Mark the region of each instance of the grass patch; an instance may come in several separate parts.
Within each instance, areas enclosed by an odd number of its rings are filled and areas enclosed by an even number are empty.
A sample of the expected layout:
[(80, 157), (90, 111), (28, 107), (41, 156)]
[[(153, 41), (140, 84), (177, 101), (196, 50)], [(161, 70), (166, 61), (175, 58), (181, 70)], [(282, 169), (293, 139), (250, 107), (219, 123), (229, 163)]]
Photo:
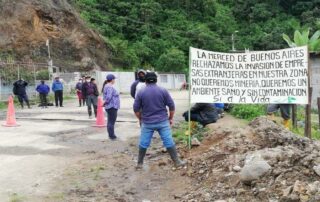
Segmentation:
[(57, 201), (58, 200), (59, 201), (63, 201), (64, 197), (65, 199), (65, 194), (63, 193), (52, 193), (54, 194), (50, 194), (49, 198), (54, 200)]
[(266, 107), (265, 105), (257, 104), (235, 104), (229, 113), (238, 118), (243, 119), (250, 121), (257, 117), (264, 115), (266, 115)]
[(26, 197), (20, 195), (16, 193), (12, 193), (14, 194), (11, 194), (9, 198), (9, 202), (22, 202), (26, 200)]
[[(181, 122), (181, 123), (173, 128), (173, 138), (174, 138), (176, 142), (188, 145), (188, 140), (189, 138), (188, 133), (189, 125), (188, 127), (188, 122)], [(191, 131), (191, 138), (196, 138), (200, 141), (202, 141), (204, 137), (208, 134), (209, 129), (204, 127), (201, 125), (197, 123), (195, 123), (195, 125)]]
[(104, 166), (97, 166), (92, 168), (91, 167), (90, 172), (92, 172), (94, 175), (93, 179), (96, 180), (98, 180), (100, 177), (100, 172), (106, 169), (105, 168)]
[(0, 110), (6, 109), (7, 107), (7, 102), (0, 102)]
[[(315, 139), (320, 140), (320, 130), (318, 128), (318, 124), (312, 124), (311, 133), (312, 140), (313, 139)], [(303, 136), (304, 138), (304, 128), (302, 127), (298, 127), (296, 128), (291, 128), (291, 132), (292, 132), (300, 136)]]

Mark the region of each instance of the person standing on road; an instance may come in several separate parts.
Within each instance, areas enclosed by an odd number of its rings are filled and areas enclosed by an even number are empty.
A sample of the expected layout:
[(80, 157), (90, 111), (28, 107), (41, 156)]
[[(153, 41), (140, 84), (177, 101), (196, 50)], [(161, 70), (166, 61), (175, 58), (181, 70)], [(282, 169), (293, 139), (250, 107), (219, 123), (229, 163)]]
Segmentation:
[(48, 85), (47, 84), (46, 85), (44, 80), (41, 80), (41, 83), (36, 87), (36, 91), (39, 93), (41, 103), (41, 107), (43, 108), (47, 108), (47, 96), (50, 91), (50, 89)]
[(18, 97), (18, 99), (22, 109), (24, 108), (23, 100), (24, 101), (25, 101), (29, 109), (30, 107), (29, 101), (26, 91), (26, 87), (28, 86), (28, 82), (24, 81), (22, 78), (13, 83), (14, 88), (13, 86), (13, 91), (14, 95), (17, 95)]
[[(173, 119), (175, 111), (175, 105), (173, 100), (169, 93), (166, 89), (162, 88), (157, 85), (157, 77), (156, 73), (152, 72), (147, 72), (145, 77), (146, 81), (146, 87), (139, 92), (136, 97), (134, 103), (133, 108), (134, 112), (140, 123), (141, 127), (141, 131), (139, 147), (139, 153), (138, 158), (137, 169), (141, 169), (143, 165), (143, 162), (147, 149), (150, 145), (154, 132), (154, 131), (158, 131), (163, 143), (167, 150), (176, 167), (184, 166), (186, 162), (181, 160), (178, 156), (170, 127), (173, 123)], [(169, 109), (169, 117), (168, 115), (167, 106)]]
[(89, 119), (93, 118), (92, 117), (92, 106), (93, 106), (95, 118), (97, 115), (97, 103), (99, 94), (97, 86), (94, 78), (89, 79), (87, 79), (91, 77), (87, 77), (85, 82), (82, 87), (82, 96), (84, 96), (85, 97), (88, 111)]
[(56, 107), (61, 106), (59, 107), (63, 107), (63, 86), (62, 82), (61, 82), (59, 77), (55, 77), (55, 80), (52, 85), (52, 90), (54, 93), (55, 99), (55, 103)]
[(83, 80), (81, 77), (76, 85), (75, 89), (76, 89), (77, 96), (79, 101), (79, 107), (83, 106), (82, 105), (82, 103), (84, 107), (85, 103), (85, 100), (82, 95), (82, 90)]
[(103, 96), (105, 109), (107, 113), (107, 129), (110, 140), (114, 140), (118, 137), (115, 135), (114, 128), (117, 117), (117, 113), (120, 108), (120, 97), (118, 92), (114, 87), (114, 85), (116, 77), (112, 74), (108, 74), (106, 78), (106, 84), (103, 90), (104, 91)]
[(135, 99), (135, 97), (137, 93), (137, 89), (138, 89), (142, 88), (145, 84), (145, 76), (146, 72), (142, 69), (137, 72), (138, 76), (138, 79), (132, 83), (130, 91), (130, 93), (133, 99), (134, 97)]

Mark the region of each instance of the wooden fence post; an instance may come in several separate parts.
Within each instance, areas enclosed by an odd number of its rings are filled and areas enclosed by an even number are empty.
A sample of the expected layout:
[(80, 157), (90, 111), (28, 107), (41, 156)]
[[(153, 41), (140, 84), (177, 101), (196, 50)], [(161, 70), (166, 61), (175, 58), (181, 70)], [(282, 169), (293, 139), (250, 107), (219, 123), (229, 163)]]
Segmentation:
[(297, 126), (297, 104), (293, 104), (292, 107), (292, 124), (293, 128), (295, 128), (296, 130)]

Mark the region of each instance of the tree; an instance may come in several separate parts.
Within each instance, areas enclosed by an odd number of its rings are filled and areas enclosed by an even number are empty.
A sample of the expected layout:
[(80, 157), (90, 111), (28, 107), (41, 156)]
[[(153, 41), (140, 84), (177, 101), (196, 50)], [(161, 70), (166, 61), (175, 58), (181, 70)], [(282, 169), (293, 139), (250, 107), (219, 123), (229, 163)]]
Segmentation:
[(310, 32), (309, 29), (305, 30), (304, 30), (301, 32), (297, 30), (295, 31), (293, 41), (292, 41), (288, 35), (284, 34), (283, 35), (283, 39), (288, 43), (289, 47), (295, 47), (307, 45), (310, 53), (319, 53), (320, 51), (320, 30), (316, 31), (309, 39), (309, 36)]
[(158, 61), (157, 66), (157, 70), (167, 72), (182, 72), (187, 73), (187, 68), (186, 59), (184, 53), (180, 50), (175, 48), (171, 48), (165, 53), (161, 55)]

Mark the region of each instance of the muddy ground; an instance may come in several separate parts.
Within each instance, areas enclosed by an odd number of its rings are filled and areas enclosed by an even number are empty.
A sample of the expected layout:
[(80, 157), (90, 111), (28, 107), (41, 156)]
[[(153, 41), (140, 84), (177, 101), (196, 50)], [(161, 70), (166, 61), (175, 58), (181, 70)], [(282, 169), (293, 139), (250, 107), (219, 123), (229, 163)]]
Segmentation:
[[(106, 128), (93, 128), (94, 120), (89, 120), (85, 107), (77, 107), (77, 100), (67, 101), (64, 108), (50, 107), (46, 109), (35, 108), (22, 110), (16, 105), (16, 117), (20, 127), (12, 128), (0, 127), (0, 201), (13, 201), (17, 200), (26, 201), (131, 201), (154, 200), (160, 198), (158, 192), (164, 192), (162, 201), (168, 201), (171, 196), (172, 188), (177, 181), (175, 177), (169, 177), (176, 174), (169, 168), (163, 169), (153, 165), (157, 158), (166, 159), (168, 154), (155, 155), (157, 150), (162, 147), (160, 143), (153, 145), (148, 153), (146, 170), (137, 172), (134, 169), (136, 158), (139, 129), (138, 123), (132, 112), (132, 98), (127, 95), (122, 95), (121, 106), (116, 127), (116, 133), (120, 140), (110, 141), (107, 137)], [(182, 119), (181, 114), (187, 107), (187, 91), (172, 92), (178, 110), (175, 121), (177, 123)], [(6, 111), (0, 112), (1, 123), (4, 123)], [(188, 182), (189, 181), (181, 176), (181, 180)], [(155, 142), (160, 140), (155, 136)]]

